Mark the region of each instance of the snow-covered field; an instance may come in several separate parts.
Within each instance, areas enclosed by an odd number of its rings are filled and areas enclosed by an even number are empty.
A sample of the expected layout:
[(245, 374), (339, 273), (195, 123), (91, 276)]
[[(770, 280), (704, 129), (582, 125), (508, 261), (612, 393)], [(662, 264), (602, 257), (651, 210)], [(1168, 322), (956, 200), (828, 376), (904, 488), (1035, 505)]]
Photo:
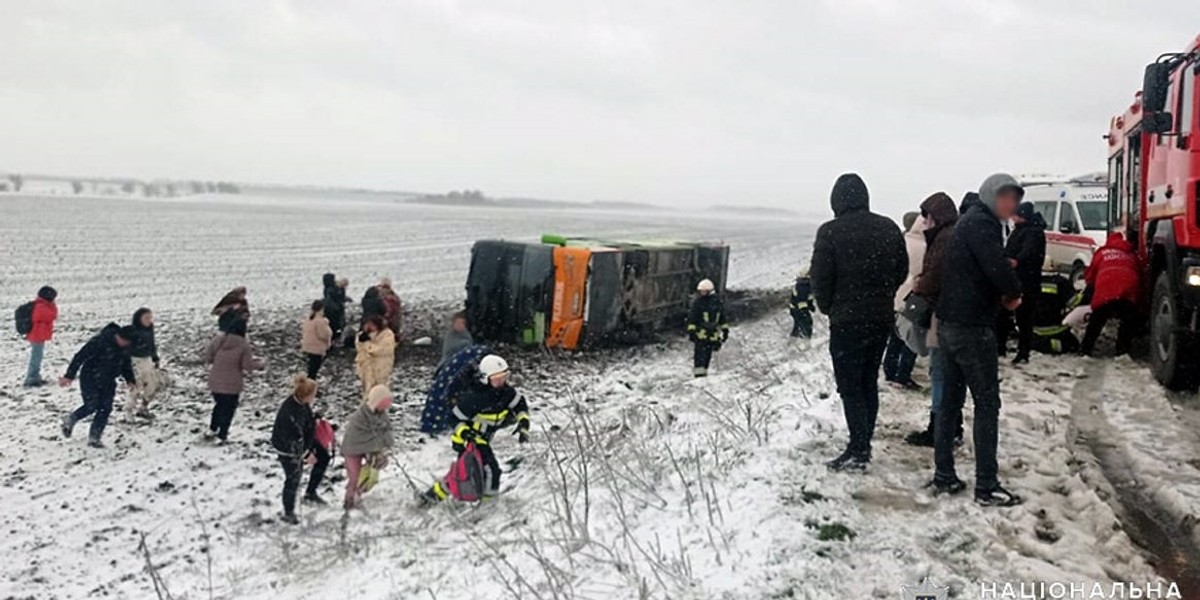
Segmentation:
[[(460, 299), (469, 244), (478, 237), (532, 238), (544, 232), (724, 239), (733, 246), (732, 285), (744, 288), (784, 287), (810, 254), (812, 226), (797, 222), (581, 212), (513, 212), (264, 198), (225, 198), (153, 201), (0, 197), (0, 304), (13, 307), (47, 282), (61, 293), (60, 336), (48, 350), (46, 374), (61, 372), (75, 347), (106, 320), (123, 320), (142, 304), (160, 310), (162, 354), (176, 381), (151, 424), (125, 423), (117, 410), (101, 452), (58, 436), (56, 420), (78, 402), (75, 390), (23, 391), (24, 345), (9, 334), (0, 345), (0, 398), (8, 418), (0, 433), (0, 553), (0, 598), (545, 598), (892, 598), (927, 576), (960, 598), (977, 597), (980, 582), (1155, 582), (1156, 574), (1117, 522), (1095, 468), (1072, 432), (1077, 389), (1095, 383), (1096, 361), (1040, 357), (1026, 370), (1004, 369), (1000, 476), (1028, 498), (1023, 507), (984, 511), (965, 496), (935, 500), (922, 488), (932, 471), (932, 453), (903, 444), (903, 434), (924, 424), (929, 400), (920, 394), (885, 391), (872, 470), (863, 476), (832, 475), (821, 464), (838, 451), (845, 433), (829, 364), (822, 320), (812, 343), (789, 342), (785, 310), (739, 325), (708, 381), (690, 380), (689, 348), (681, 338), (650, 347), (566, 355), (512, 350), (517, 375), (535, 407), (533, 444), (522, 448), (502, 435), (496, 451), (507, 467), (504, 495), (493, 504), (416, 509), (410, 480), (423, 487), (453, 459), (446, 440), (426, 440), (414, 431), (434, 358), (419, 347), (403, 349), (393, 384), (402, 398), (392, 415), (400, 435), (395, 464), (358, 512), (302, 507), (300, 528), (276, 522), (281, 476), (266, 441), (283, 383), (299, 365), (297, 321), (326, 269), (350, 276), (355, 291), (382, 275), (392, 276), (411, 310), (437, 312)], [(210, 407), (195, 354), (214, 329), (206, 311), (225, 290), (246, 284), (255, 310), (252, 342), (270, 360), (267, 372), (252, 379), (226, 448), (196, 441)], [(348, 355), (331, 359), (320, 407), (337, 422), (357, 403)], [(1116, 409), (1122, 390), (1114, 386), (1104, 407), (1113, 423), (1145, 423)], [(336, 458), (324, 493), (330, 501), (340, 497), (342, 471)], [(964, 479), (972, 474), (969, 442), (960, 453)], [(1195, 505), (1197, 485), (1178, 499)]]

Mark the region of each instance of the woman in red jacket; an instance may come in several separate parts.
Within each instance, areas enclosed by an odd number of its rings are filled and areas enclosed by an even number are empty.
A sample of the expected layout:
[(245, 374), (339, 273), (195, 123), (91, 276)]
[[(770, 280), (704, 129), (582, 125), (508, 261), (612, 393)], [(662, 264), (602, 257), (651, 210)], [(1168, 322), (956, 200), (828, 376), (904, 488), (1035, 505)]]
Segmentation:
[(32, 327), (26, 337), (30, 345), (30, 358), (24, 383), (24, 387), (38, 387), (46, 385), (50, 382), (41, 377), (41, 367), (45, 346), (53, 338), (54, 324), (59, 312), (55, 303), (57, 295), (56, 290), (49, 286), (44, 286), (39, 290), (37, 298), (34, 302), (31, 318)]
[(1120, 319), (1116, 349), (1116, 355), (1127, 353), (1136, 327), (1137, 307), (1141, 292), (1141, 286), (1137, 259), (1130, 245), (1120, 232), (1109, 233), (1107, 243), (1096, 252), (1085, 274), (1085, 281), (1093, 290), (1091, 305), (1093, 309), (1081, 347), (1081, 355), (1090, 356), (1099, 337), (1109, 319), (1114, 318)]

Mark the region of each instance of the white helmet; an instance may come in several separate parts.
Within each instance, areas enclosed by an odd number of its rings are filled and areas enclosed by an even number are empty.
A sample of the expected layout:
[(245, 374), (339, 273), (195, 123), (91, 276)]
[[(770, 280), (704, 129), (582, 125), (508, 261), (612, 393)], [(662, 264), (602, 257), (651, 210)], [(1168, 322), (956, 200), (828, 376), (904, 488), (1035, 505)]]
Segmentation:
[(715, 287), (713, 283), (710, 279), (702, 279), (697, 286), (697, 291), (702, 292), (710, 292), (714, 291)]
[(509, 367), (507, 362), (502, 357), (495, 355), (487, 355), (480, 361), (479, 368), (482, 382), (487, 383), (494, 377), (498, 375), (507, 374)]

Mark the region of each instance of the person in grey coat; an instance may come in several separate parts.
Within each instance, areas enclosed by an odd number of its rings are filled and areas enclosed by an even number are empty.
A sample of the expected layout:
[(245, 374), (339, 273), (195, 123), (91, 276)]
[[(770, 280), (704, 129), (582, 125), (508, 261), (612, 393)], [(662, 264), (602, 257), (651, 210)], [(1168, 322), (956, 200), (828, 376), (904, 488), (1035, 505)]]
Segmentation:
[(374, 470), (382, 469), (386, 466), (388, 452), (394, 444), (392, 427), (388, 411), (393, 401), (393, 397), (387, 386), (377, 385), (371, 389), (366, 400), (350, 418), (345, 425), (345, 432), (341, 448), (347, 471), (347, 483), (343, 506), (347, 509), (355, 508), (362, 493), (368, 491), (373, 482), (368, 480), (365, 486), (360, 487), (360, 477), (364, 466)]
[(473, 338), (468, 329), (467, 317), (465, 312), (458, 312), (452, 318), (452, 327), (446, 334), (443, 340), (442, 347), (442, 355), (437, 367), (439, 369), (459, 351), (474, 344)]
[(204, 363), (210, 366), (208, 384), (214, 403), (209, 430), (204, 437), (209, 440), (216, 438), (223, 444), (227, 439), (230, 427), (244, 387), (245, 374), (250, 371), (261, 370), (266, 366), (263, 360), (253, 356), (251, 346), (246, 338), (247, 324), (245, 320), (237, 320), (231, 326), (229, 331), (217, 335), (209, 344), (204, 355)]

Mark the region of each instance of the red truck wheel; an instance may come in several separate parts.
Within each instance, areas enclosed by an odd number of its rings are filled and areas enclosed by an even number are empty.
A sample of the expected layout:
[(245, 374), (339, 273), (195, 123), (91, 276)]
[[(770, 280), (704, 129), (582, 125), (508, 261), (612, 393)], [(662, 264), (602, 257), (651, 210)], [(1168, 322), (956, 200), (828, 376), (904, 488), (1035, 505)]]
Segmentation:
[(1158, 277), (1154, 287), (1150, 317), (1151, 343), (1150, 356), (1151, 368), (1157, 380), (1170, 389), (1191, 389), (1195, 387), (1195, 367), (1196, 349), (1193, 336), (1180, 326), (1177, 302), (1172, 292), (1168, 272), (1163, 272)]

